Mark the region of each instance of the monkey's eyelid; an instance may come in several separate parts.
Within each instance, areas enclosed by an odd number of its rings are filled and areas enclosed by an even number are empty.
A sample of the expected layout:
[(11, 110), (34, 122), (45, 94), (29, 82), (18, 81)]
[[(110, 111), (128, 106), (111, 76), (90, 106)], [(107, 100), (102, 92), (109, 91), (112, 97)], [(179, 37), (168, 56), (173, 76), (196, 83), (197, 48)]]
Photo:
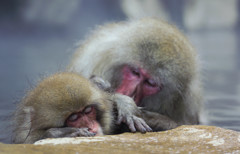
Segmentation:
[(91, 112), (93, 108), (93, 106), (89, 106), (84, 109), (84, 113), (87, 114)]
[(153, 87), (154, 87), (158, 86), (157, 81), (156, 83), (154, 79), (147, 79), (146, 82), (148, 84)]
[(68, 119), (69, 121), (73, 121), (77, 120), (78, 116), (75, 112), (74, 114), (70, 115)]
[(132, 67), (131, 70), (132, 73), (137, 76), (140, 76), (140, 70), (137, 68)]

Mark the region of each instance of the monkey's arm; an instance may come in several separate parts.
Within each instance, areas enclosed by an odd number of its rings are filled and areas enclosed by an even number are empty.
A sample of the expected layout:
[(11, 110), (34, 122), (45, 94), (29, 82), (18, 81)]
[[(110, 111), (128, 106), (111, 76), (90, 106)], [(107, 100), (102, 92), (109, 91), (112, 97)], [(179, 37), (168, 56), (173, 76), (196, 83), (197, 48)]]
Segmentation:
[(154, 112), (143, 110), (145, 109), (140, 109), (141, 111), (142, 117), (146, 122), (153, 130), (154, 131), (160, 131), (172, 129), (176, 128), (178, 126), (176, 122), (172, 120), (168, 117), (164, 115)]
[[(137, 107), (133, 99), (128, 96), (116, 93), (111, 95), (111, 101), (114, 102), (115, 107), (116, 105), (117, 115), (117, 123), (115, 124), (121, 125), (119, 124), (124, 123), (127, 125), (131, 132), (134, 132), (139, 131), (143, 133), (152, 131), (152, 130), (141, 117), (140, 111)], [(100, 89), (106, 92), (111, 92), (111, 84), (107, 81), (106, 81), (101, 78), (97, 76), (94, 75), (90, 77), (90, 81)]]
[[(17, 135), (16, 138), (13, 139), (13, 143), (18, 144), (20, 143), (31, 144), (39, 140), (49, 138), (53, 138), (70, 137), (85, 137), (94, 136), (97, 134), (88, 131), (88, 128), (78, 128), (68, 127), (64, 127), (62, 128), (51, 128), (47, 130), (38, 129), (26, 134), (25, 132), (24, 134), (24, 130), (20, 131)], [(29, 129), (28, 131), (30, 131)]]
[(116, 106), (118, 114), (117, 119), (117, 124), (119, 124), (119, 126), (122, 122), (126, 124), (129, 128), (131, 132), (134, 132), (139, 131), (143, 133), (152, 131), (152, 130), (148, 125), (141, 117), (141, 113), (139, 109), (137, 107), (132, 98), (129, 97), (124, 95), (115, 93), (115, 94), (112, 95), (112, 99)]
[(45, 133), (43, 135), (42, 139), (48, 138), (52, 138), (69, 137), (84, 137), (82, 136), (87, 137), (94, 136), (97, 134), (88, 131), (88, 128), (82, 128), (68, 127), (65, 127), (61, 128), (51, 128), (45, 131)]
[(135, 133), (136, 129), (141, 132), (158, 131), (160, 131), (172, 129), (177, 127), (177, 123), (168, 117), (164, 115), (158, 113), (145, 110), (141, 108), (138, 108), (134, 102), (130, 97), (120, 94), (114, 94), (112, 100), (116, 103), (118, 114), (117, 124), (126, 123), (131, 131)]
[(70, 137), (91, 136), (95, 136), (97, 134), (89, 132), (87, 128), (77, 128), (69, 127), (55, 128), (51, 128), (46, 130), (42, 128), (37, 127), (32, 130), (31, 129), (33, 126), (32, 119), (26, 118), (24, 118), (30, 116), (35, 112), (34, 109), (31, 107), (26, 107), (22, 110), (24, 111), (19, 113), (15, 115), (19, 115), (20, 114), (21, 123), (18, 124), (18, 128), (16, 130), (15, 134), (12, 139), (12, 142), (16, 144), (23, 143), (31, 144), (39, 140), (47, 138), (51, 138)]

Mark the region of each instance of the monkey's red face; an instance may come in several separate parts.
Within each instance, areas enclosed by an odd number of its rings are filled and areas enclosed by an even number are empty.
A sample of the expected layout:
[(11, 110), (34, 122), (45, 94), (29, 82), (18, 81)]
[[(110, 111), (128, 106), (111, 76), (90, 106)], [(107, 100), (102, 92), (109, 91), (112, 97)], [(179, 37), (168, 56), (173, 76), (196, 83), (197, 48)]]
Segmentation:
[(96, 115), (97, 110), (96, 110), (95, 106), (88, 106), (78, 112), (71, 114), (68, 118), (66, 122), (67, 126), (69, 127), (86, 128), (91, 132), (96, 133), (96, 135), (103, 135), (102, 130), (99, 123), (98, 123), (96, 119), (97, 113)]
[(148, 96), (155, 94), (161, 89), (160, 85), (157, 84), (155, 80), (153, 80), (146, 70), (145, 70), (141, 68), (134, 68), (127, 65), (123, 67), (122, 72), (122, 80), (119, 86), (116, 91), (116, 92), (132, 97), (137, 105), (139, 106), (140, 101), (145, 97)]

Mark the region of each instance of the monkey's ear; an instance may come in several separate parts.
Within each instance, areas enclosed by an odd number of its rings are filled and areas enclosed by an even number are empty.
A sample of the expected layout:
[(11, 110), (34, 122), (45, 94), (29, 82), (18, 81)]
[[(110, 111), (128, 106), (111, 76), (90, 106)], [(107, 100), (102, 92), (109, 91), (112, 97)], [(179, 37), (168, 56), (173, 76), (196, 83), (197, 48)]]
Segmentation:
[(30, 130), (32, 122), (34, 112), (35, 112), (34, 108), (30, 106), (26, 106), (28, 107), (24, 107), (23, 112), (23, 117), (24, 115), (22, 122), (22, 124), (21, 124), (26, 130)]
[(24, 106), (20, 108), (19, 108), (16, 113), (15, 115), (16, 121), (15, 126), (16, 124), (15, 129), (13, 133), (14, 134), (12, 140), (13, 143), (24, 143), (28, 137), (32, 126), (32, 121), (34, 110), (34, 108), (30, 106)]

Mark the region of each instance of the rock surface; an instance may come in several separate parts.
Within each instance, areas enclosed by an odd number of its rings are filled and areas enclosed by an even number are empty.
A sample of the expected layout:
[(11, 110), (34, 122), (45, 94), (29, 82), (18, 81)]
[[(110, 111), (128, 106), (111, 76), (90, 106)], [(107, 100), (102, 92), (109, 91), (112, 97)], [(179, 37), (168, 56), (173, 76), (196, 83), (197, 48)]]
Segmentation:
[(196, 126), (181, 126), (175, 129), (167, 131), (161, 132), (156, 132), (143, 134), (137, 133), (127, 133), (119, 135), (98, 136), (94, 137), (65, 138), (53, 139), (47, 139), (36, 142), (34, 145), (26, 144), (21, 144), (17, 145), (11, 144), (0, 144), (0, 153), (12, 153), (10, 154), (19, 153), (59, 153), (57, 154), (66, 153), (134, 153), (187, 153), (191, 152), (196, 153), (224, 153), (228, 152), (235, 153), (240, 153), (240, 132), (225, 129), (212, 126), (204, 126), (198, 125)]

